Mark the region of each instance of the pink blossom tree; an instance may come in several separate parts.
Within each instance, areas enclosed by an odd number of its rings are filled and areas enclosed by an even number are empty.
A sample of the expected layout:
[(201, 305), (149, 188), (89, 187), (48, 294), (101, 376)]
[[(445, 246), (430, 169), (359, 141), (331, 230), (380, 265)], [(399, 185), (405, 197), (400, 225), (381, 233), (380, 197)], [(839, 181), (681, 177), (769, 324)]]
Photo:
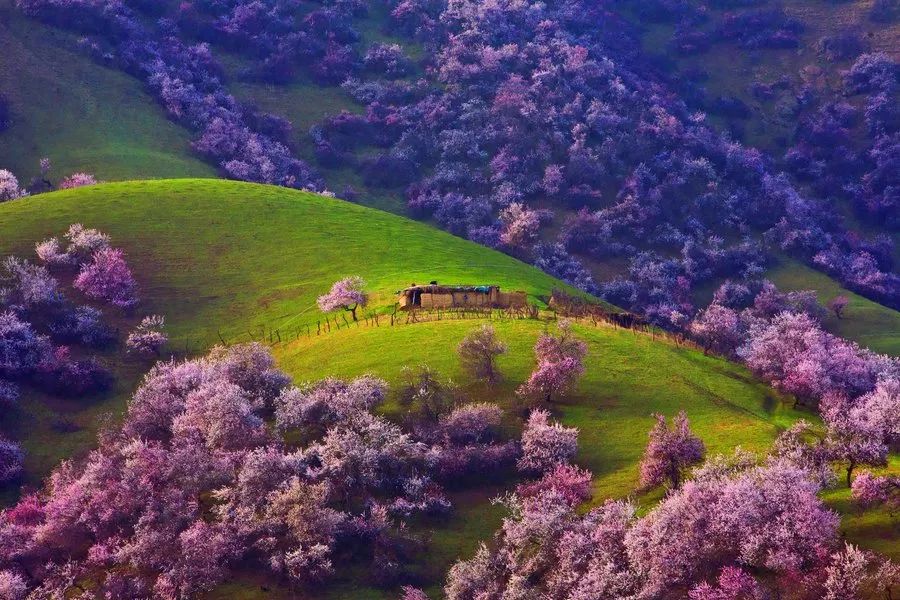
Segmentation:
[(92, 174), (81, 172), (76, 172), (63, 179), (59, 184), (59, 189), (69, 189), (97, 184), (98, 182)]
[(533, 410), (529, 417), (522, 435), (522, 454), (517, 465), (520, 471), (536, 473), (543, 473), (555, 468), (560, 465), (569, 463), (577, 451), (578, 430), (574, 428), (568, 428), (558, 423), (551, 423), (549, 411), (541, 410)]
[(868, 553), (850, 544), (846, 544), (845, 548), (834, 556), (831, 563), (825, 570), (826, 579), (824, 583), (824, 593), (823, 600), (843, 600), (853, 598), (859, 598), (869, 576), (869, 570), (872, 559)]
[(502, 224), (502, 229), (500, 235), (500, 242), (507, 247), (515, 249), (524, 249), (534, 242), (537, 238), (541, 222), (541, 217), (538, 211), (532, 210), (520, 203), (514, 202), (500, 212), (500, 220)]
[(58, 289), (58, 282), (43, 266), (35, 265), (26, 260), (20, 259), (14, 256), (9, 256), (3, 261), (2, 265), (6, 273), (7, 286), (2, 291), (7, 303), (25, 308), (37, 305), (52, 305), (60, 302), (61, 295)]
[(138, 354), (159, 356), (162, 348), (168, 342), (168, 337), (164, 330), (165, 326), (165, 320), (163, 316), (157, 315), (151, 315), (142, 319), (142, 320), (128, 336), (126, 343), (127, 351)]
[(880, 430), (872, 427), (870, 422), (862, 419), (857, 411), (849, 412), (832, 412), (826, 416), (828, 429), (824, 443), (830, 458), (834, 461), (844, 463), (846, 468), (846, 487), (851, 487), (852, 475), (855, 468), (860, 465), (881, 466), (886, 465), (889, 449)]
[(886, 506), (892, 514), (900, 509), (900, 476), (894, 475), (877, 476), (868, 471), (863, 471), (854, 478), (851, 486), (853, 499), (860, 505), (865, 507), (878, 506)]
[(28, 592), (27, 581), (20, 575), (10, 570), (0, 571), (0, 597), (9, 600), (24, 600)]
[(96, 251), (91, 262), (83, 265), (74, 283), (75, 287), (90, 297), (100, 299), (122, 308), (130, 308), (137, 304), (138, 300), (136, 293), (137, 286), (131, 271), (126, 262), (124, 252), (118, 249), (107, 248)]
[(340, 280), (334, 283), (328, 293), (319, 297), (317, 301), (319, 308), (324, 312), (330, 312), (338, 309), (342, 309), (350, 312), (354, 321), (357, 321), (357, 308), (366, 306), (368, 302), (368, 295), (364, 289), (364, 281), (359, 276), (352, 276)]
[(327, 428), (352, 420), (362, 414), (374, 409), (383, 402), (387, 391), (387, 384), (383, 380), (369, 376), (364, 376), (348, 382), (330, 377), (306, 388), (291, 387), (284, 390), (275, 400), (275, 417), (277, 426), (281, 431), (319, 426)]
[(468, 333), (458, 345), (457, 352), (464, 367), (468, 371), (477, 379), (483, 379), (493, 384), (499, 376), (496, 366), (496, 359), (508, 351), (507, 345), (499, 339), (493, 326), (485, 324), (480, 327)]
[(555, 398), (570, 392), (584, 372), (584, 358), (587, 352), (587, 345), (575, 337), (571, 330), (571, 324), (563, 320), (559, 325), (559, 332), (556, 336), (545, 332), (538, 339), (534, 348), (537, 361), (537, 365), (526, 383), (519, 387), (517, 392), (521, 397), (537, 399), (549, 403)]
[(671, 429), (667, 425), (664, 415), (659, 414), (655, 415), (656, 423), (649, 433), (649, 441), (640, 464), (640, 484), (645, 489), (656, 487), (668, 480), (671, 489), (677, 489), (680, 485), (684, 471), (690, 466), (701, 462), (705, 455), (705, 447), (702, 441), (691, 432), (685, 411), (680, 411), (673, 419)]
[(552, 470), (545, 473), (539, 480), (519, 485), (516, 489), (516, 494), (522, 498), (532, 498), (549, 491), (560, 494), (568, 504), (575, 506), (591, 498), (591, 482), (592, 476), (591, 472), (573, 465), (565, 464), (559, 464)]
[(444, 436), (454, 444), (460, 445), (489, 442), (495, 438), (500, 428), (503, 417), (503, 410), (495, 404), (489, 403), (472, 403), (459, 406), (439, 421), (439, 428)]
[(712, 304), (702, 312), (687, 326), (690, 332), (702, 345), (705, 353), (710, 350), (727, 355), (731, 355), (744, 339), (739, 315), (733, 310), (717, 304)]
[(27, 191), (19, 186), (19, 181), (13, 173), (4, 169), (0, 169), (0, 202), (17, 199), (27, 195)]
[(829, 301), (828, 306), (838, 319), (842, 319), (849, 302), (848, 296), (843, 295), (839, 295)]

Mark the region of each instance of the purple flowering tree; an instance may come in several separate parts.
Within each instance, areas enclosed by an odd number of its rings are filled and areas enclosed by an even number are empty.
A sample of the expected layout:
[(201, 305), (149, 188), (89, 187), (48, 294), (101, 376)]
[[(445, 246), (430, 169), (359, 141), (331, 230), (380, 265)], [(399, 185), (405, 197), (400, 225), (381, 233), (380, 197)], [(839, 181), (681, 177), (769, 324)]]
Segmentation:
[(702, 441), (691, 432), (685, 411), (681, 411), (673, 418), (671, 428), (667, 426), (665, 418), (662, 414), (655, 415), (656, 423), (649, 433), (649, 441), (640, 464), (640, 485), (645, 489), (656, 487), (667, 481), (671, 489), (676, 489), (680, 486), (684, 472), (688, 467), (700, 463), (705, 455), (705, 447)]
[(318, 297), (317, 302), (320, 309), (324, 312), (329, 312), (340, 309), (350, 312), (354, 321), (358, 321), (356, 310), (368, 304), (368, 295), (364, 288), (365, 284), (361, 277), (351, 276), (340, 280), (334, 283), (328, 293)]

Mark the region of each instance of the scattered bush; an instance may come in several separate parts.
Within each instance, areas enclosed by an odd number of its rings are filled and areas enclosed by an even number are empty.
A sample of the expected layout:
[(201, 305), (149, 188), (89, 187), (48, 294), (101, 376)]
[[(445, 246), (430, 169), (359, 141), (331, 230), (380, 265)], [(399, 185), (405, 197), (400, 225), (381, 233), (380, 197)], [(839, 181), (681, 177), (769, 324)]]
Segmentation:
[(468, 333), (458, 345), (457, 351), (464, 368), (475, 378), (494, 383), (500, 376), (496, 366), (496, 359), (507, 352), (508, 348), (497, 336), (493, 327), (486, 324)]
[(61, 180), (59, 184), (59, 189), (69, 189), (86, 186), (96, 185), (98, 182), (92, 174), (77, 172)]
[(151, 315), (143, 318), (139, 325), (130, 333), (126, 341), (126, 346), (129, 352), (147, 356), (159, 356), (163, 346), (168, 342), (168, 335), (164, 332), (165, 324), (165, 318), (159, 315)]
[(125, 260), (124, 252), (118, 249), (107, 248), (96, 251), (93, 255), (92, 262), (84, 264), (75, 281), (75, 286), (89, 297), (99, 299), (121, 308), (131, 308), (137, 304), (136, 283), (130, 270)]
[(21, 473), (23, 468), (24, 456), (23, 452), (18, 444), (9, 440), (0, 437), (0, 485), (4, 484), (18, 477)]

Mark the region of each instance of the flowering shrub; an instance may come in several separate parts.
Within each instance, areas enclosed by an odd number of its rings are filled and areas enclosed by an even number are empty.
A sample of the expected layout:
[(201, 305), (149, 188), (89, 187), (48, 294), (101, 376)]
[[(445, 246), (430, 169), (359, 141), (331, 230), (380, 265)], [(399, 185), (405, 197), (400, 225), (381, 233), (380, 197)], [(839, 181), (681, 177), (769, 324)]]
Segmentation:
[(95, 252), (92, 261), (83, 265), (75, 281), (75, 287), (90, 297), (100, 299), (120, 308), (131, 308), (137, 304), (136, 283), (130, 270), (125, 260), (124, 253), (120, 249), (106, 248)]
[(12, 172), (4, 169), (0, 169), (0, 202), (17, 199), (27, 195), (27, 192), (19, 186), (18, 180)]
[(61, 180), (59, 184), (59, 189), (69, 189), (97, 184), (98, 182), (92, 174), (77, 172)]
[(528, 418), (522, 437), (522, 455), (517, 464), (519, 470), (527, 472), (543, 473), (554, 469), (569, 462), (574, 457), (577, 450), (578, 429), (572, 428), (567, 428), (559, 424), (550, 422), (550, 414), (543, 410), (533, 410)]
[(91, 307), (82, 306), (57, 312), (49, 325), (50, 332), (56, 341), (64, 343), (78, 343), (89, 347), (102, 348), (108, 346), (114, 342), (115, 336), (111, 328), (102, 321), (102, 313), (98, 310)]
[(168, 341), (168, 335), (164, 332), (165, 324), (165, 318), (159, 315), (152, 315), (144, 317), (137, 327), (128, 335), (126, 342), (126, 346), (129, 352), (145, 355), (152, 355), (159, 356), (162, 348)]
[(0, 302), (12, 307), (17, 307), (23, 310), (57, 304), (62, 300), (58, 288), (58, 283), (44, 267), (33, 265), (29, 261), (10, 256), (3, 261), (3, 267), (6, 273), (5, 278), (7, 285), (0, 289)]
[(0, 376), (15, 380), (33, 375), (52, 356), (53, 348), (48, 339), (36, 333), (31, 324), (22, 320), (14, 312), (2, 312), (0, 316)]

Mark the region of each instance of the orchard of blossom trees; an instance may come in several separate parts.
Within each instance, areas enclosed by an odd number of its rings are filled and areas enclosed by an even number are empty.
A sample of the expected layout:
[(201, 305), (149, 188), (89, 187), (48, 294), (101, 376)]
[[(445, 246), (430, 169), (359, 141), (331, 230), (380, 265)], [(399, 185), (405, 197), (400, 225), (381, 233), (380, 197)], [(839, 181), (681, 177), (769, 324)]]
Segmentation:
[(459, 562), (450, 571), (443, 591), (449, 600), (523, 598), (616, 599), (686, 597), (696, 600), (752, 600), (773, 597), (801, 599), (881, 597), (900, 584), (900, 565), (850, 546), (843, 547), (839, 540), (837, 515), (827, 509), (816, 495), (820, 488), (805, 470), (783, 459), (770, 458), (761, 464), (718, 456), (641, 518), (629, 501), (608, 501), (585, 514), (575, 510), (589, 492), (577, 470), (558, 468), (534, 484), (524, 485), (505, 500), (509, 513), (490, 548), (483, 544), (471, 559)]
[(689, 324), (688, 329), (704, 346), (743, 360), (752, 371), (778, 389), (793, 396), (796, 402), (818, 409), (825, 423), (825, 433), (809, 444), (796, 440), (793, 452), (805, 455), (809, 464), (840, 464), (845, 469), (848, 488), (852, 484), (863, 502), (869, 502), (885, 489), (890, 497), (890, 477), (874, 485), (870, 476), (857, 485), (851, 477), (858, 466), (886, 466), (890, 450), (900, 444), (900, 359), (879, 355), (825, 331), (820, 324), (821, 312), (813, 295), (806, 292), (781, 293), (770, 283), (765, 281), (749, 286), (727, 282), (716, 291), (713, 303)]
[(62, 597), (74, 593), (122, 600), (139, 597), (190, 598), (226, 579), (238, 561), (255, 564), (285, 581), (307, 585), (326, 580), (340, 563), (371, 562), (373, 580), (390, 585), (404, 576), (404, 568), (425, 542), (404, 526), (411, 518), (432, 519), (452, 509), (442, 486), (459, 485), (460, 477), (484, 477), (510, 467), (518, 453), (517, 444), (498, 438), (500, 409), (490, 404), (461, 405), (407, 431), (372, 412), (385, 398), (386, 383), (370, 376), (347, 381), (332, 379), (293, 388), (261, 345), (248, 345), (214, 349), (207, 357), (183, 362), (162, 362), (152, 369), (132, 398), (122, 428), (102, 433), (99, 447), (82, 462), (65, 463), (55, 471), (44, 489), (0, 514), (0, 572), (6, 581), (18, 581), (35, 597)]
[[(73, 287), (87, 298), (121, 309), (131, 310), (137, 303), (136, 284), (120, 250), (111, 247), (109, 235), (74, 223), (62, 239), (52, 238), (36, 245), (36, 253), (41, 265), (15, 256), (7, 256), (0, 266), (0, 411), (15, 411), (22, 393), (27, 388), (35, 388), (57, 396), (84, 398), (109, 389), (114, 378), (108, 367), (91, 353), (108, 349), (117, 342), (115, 331), (105, 322), (103, 312), (95, 306), (75, 303), (65, 295), (63, 286), (53, 273), (65, 272), (74, 277)], [(21, 474), (24, 456), (17, 444), (0, 436), (0, 485)], [(135, 335), (129, 337), (129, 346), (158, 352), (166, 341), (156, 329), (162, 322), (145, 320)]]

